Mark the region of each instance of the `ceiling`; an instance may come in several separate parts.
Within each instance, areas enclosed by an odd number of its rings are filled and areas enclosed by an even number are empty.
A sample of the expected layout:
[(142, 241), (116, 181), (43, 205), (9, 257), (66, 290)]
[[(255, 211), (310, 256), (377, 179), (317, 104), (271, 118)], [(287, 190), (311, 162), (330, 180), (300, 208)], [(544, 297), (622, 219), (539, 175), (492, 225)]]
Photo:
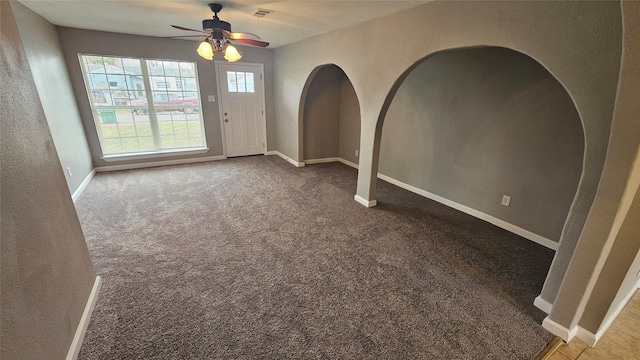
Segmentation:
[[(428, 1), (406, 1), (402, 0), (372, 1), (256, 1), (228, 0), (230, 1), (217, 1), (225, 6), (219, 14), (220, 19), (231, 23), (233, 32), (253, 32), (271, 44), (270, 48), (278, 47), (310, 37), (343, 28), (417, 6)], [(173, 29), (169, 25), (173, 24), (195, 29), (202, 29), (201, 21), (213, 16), (207, 4), (214, 0), (192, 0), (160, 1), (138, 0), (131, 1), (113, 0), (18, 0), (54, 25), (79, 28), (151, 36), (172, 36), (189, 35), (189, 32)], [(263, 18), (252, 16), (259, 9), (266, 9), (274, 11)]]

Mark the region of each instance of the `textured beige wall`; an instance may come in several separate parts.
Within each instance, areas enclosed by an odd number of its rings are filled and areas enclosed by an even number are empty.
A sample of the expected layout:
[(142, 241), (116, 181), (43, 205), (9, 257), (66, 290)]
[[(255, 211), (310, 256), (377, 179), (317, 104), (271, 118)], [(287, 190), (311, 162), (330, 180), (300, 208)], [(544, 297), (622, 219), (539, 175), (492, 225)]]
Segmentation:
[(8, 1), (1, 1), (0, 77), (2, 81), (0, 104), (2, 120), (1, 155), (1, 213), (0, 270), (1, 334), (0, 356), (4, 359), (65, 359), (96, 277), (91, 262), (83, 235), (48, 127), (10, 5)]
[(311, 81), (307, 91), (303, 117), (304, 147), (303, 156), (304, 160), (337, 157), (339, 154), (339, 132), (340, 110), (341, 85), (344, 74), (339, 68), (331, 65), (320, 68)]
[[(195, 51), (198, 42), (188, 40), (168, 39), (59, 27), (58, 32), (64, 57), (67, 65), (81, 116), (84, 123), (92, 155), (93, 162), (96, 167), (103, 166), (130, 164), (138, 162), (146, 162), (223, 155), (222, 133), (219, 115), (219, 106), (214, 62), (203, 59)], [(100, 147), (78, 59), (78, 53), (151, 58), (190, 61), (195, 61), (197, 65), (205, 130), (209, 152), (199, 155), (162, 157), (140, 160), (107, 161), (102, 160)], [(242, 47), (243, 57), (240, 62), (264, 64), (266, 116), (267, 128), (267, 142), (268, 150), (275, 149), (276, 144), (273, 102), (273, 65), (272, 50), (247, 47)], [(207, 95), (216, 95), (216, 102), (212, 103), (207, 101)]]
[(71, 168), (71, 176), (64, 170), (70, 192), (74, 192), (93, 169), (92, 161), (82, 122), (78, 110), (65, 63), (62, 55), (56, 30), (53, 25), (18, 2), (12, 2), (12, 8), (35, 82), (38, 93), (56, 149), (59, 158), (63, 169)]
[(609, 256), (603, 267), (602, 271), (599, 275), (585, 308), (584, 315), (580, 318), (579, 325), (593, 333), (597, 332), (611, 306), (621, 305), (613, 302), (620, 289), (628, 294), (630, 290), (629, 286), (637, 282), (638, 269), (629, 275), (634, 281), (629, 281), (625, 290), (622, 287), (629, 269), (640, 249), (640, 193), (638, 189), (638, 181), (634, 184), (636, 194), (628, 194), (632, 199), (629, 207), (625, 209), (622, 223), (617, 231)]
[(279, 48), (274, 51), (276, 125), (278, 150), (295, 159), (302, 157), (299, 108), (300, 99), (306, 79), (318, 65), (332, 63), (342, 68), (353, 84), (360, 103), (362, 122), (357, 196), (366, 200), (374, 200), (380, 141), (384, 114), (404, 74), (423, 58), (443, 50), (479, 46), (497, 46), (512, 49), (530, 56), (544, 66), (567, 90), (574, 102), (582, 120), (585, 134), (585, 153), (581, 180), (561, 236), (559, 247), (543, 289), (542, 298), (550, 302), (554, 301), (590, 209), (605, 160), (620, 64), (621, 42), (621, 23), (620, 4), (616, 2), (443, 2), (428, 3), (410, 10)]
[(345, 75), (342, 80), (341, 88), (340, 109), (339, 138), (339, 157), (356, 164), (358, 163), (358, 158), (355, 154), (355, 150), (360, 150), (360, 134), (361, 128), (360, 105), (354, 89), (349, 79)]
[[(640, 1), (624, 1), (622, 5), (623, 27), (622, 55), (617, 94), (606, 161), (597, 193), (581, 236), (566, 274), (562, 288), (557, 297), (550, 318), (556, 322), (570, 328), (579, 323), (584, 324), (589, 331), (595, 331), (608, 308), (608, 304), (599, 304), (597, 299), (604, 298), (613, 299), (621, 282), (630, 266), (639, 246), (640, 240), (636, 232), (633, 239), (618, 238), (610, 236), (614, 225), (614, 220), (625, 197), (625, 193), (636, 155), (640, 147), (640, 104), (638, 100), (640, 92), (640, 52)], [(611, 265), (600, 275), (595, 265), (602, 257), (607, 255), (608, 245), (613, 249), (606, 263)], [(590, 292), (591, 287), (595, 285), (594, 280), (601, 277), (615, 284), (613, 287), (602, 283)], [(583, 313), (588, 302), (592, 303), (586, 308), (588, 312)], [(584, 323), (580, 320), (584, 315)], [(637, 223), (638, 219), (631, 219)]]
[[(562, 86), (539, 64), (525, 55), (507, 49), (489, 47), (447, 51), (433, 55), (417, 66), (402, 83), (387, 112), (382, 133), (379, 173), (490, 215), (552, 240), (558, 241), (580, 179), (584, 149), (584, 136), (580, 119), (571, 99)], [(511, 205), (507, 207), (501, 205), (502, 194), (512, 196)]]

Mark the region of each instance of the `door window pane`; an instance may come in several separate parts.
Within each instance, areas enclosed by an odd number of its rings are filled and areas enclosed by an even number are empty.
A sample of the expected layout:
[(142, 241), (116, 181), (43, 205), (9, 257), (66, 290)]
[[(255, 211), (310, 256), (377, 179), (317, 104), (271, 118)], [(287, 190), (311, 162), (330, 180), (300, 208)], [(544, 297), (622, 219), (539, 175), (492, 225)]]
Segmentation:
[(254, 78), (253, 73), (249, 72), (239, 72), (227, 71), (228, 92), (238, 92), (243, 93), (247, 92), (251, 93), (255, 92), (254, 82)]
[(236, 74), (237, 78), (237, 82), (238, 92), (246, 92), (245, 73), (243, 72), (237, 72)]
[(247, 72), (245, 77), (246, 81), (246, 91), (250, 93), (254, 93), (255, 91), (254, 84), (254, 80), (253, 73), (249, 72)]
[(227, 71), (228, 93), (229, 92), (237, 92), (236, 79), (236, 73), (232, 71)]

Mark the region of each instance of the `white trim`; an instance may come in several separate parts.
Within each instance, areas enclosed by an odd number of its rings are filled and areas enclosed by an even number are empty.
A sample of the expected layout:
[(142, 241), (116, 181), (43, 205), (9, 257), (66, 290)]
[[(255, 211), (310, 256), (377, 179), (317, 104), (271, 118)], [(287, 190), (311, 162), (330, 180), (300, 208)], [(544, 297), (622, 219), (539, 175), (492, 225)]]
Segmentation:
[(377, 205), (377, 201), (375, 200), (367, 200), (364, 198), (356, 194), (354, 197), (354, 200), (368, 208), (369, 208), (373, 207)]
[(338, 161), (346, 165), (356, 169), (359, 169), (359, 165), (355, 163), (353, 163), (349, 161), (342, 158), (339, 158)]
[(324, 163), (335, 162), (339, 162), (346, 165), (356, 169), (360, 168), (359, 167), (359, 165), (344, 159), (340, 157), (328, 157), (330, 158), (310, 159), (304, 160), (304, 163), (308, 165), (315, 164)]
[(93, 169), (91, 171), (85, 178), (74, 192), (73, 191), (72, 198), (73, 202), (75, 202), (79, 197), (93, 178), (95, 175), (96, 171), (97, 170)]
[(126, 170), (144, 168), (164, 166), (193, 163), (213, 161), (226, 159), (225, 156), (220, 155), (218, 156), (202, 157), (186, 159), (172, 160), (161, 161), (141, 163), (128, 164), (97, 167), (95, 169), (96, 172), (104, 172)]
[(485, 221), (530, 240), (555, 251), (558, 249), (558, 243), (542, 236), (497, 218), (461, 204), (455, 202), (424, 190), (402, 182), (380, 173), (379, 172), (377, 177), (397, 186), (453, 208)]
[(88, 325), (97, 300), (101, 285), (101, 277), (97, 275), (91, 292), (87, 300), (84, 311), (77, 328), (71, 345), (67, 354), (66, 360), (73, 360), (77, 359)]
[(310, 159), (304, 160), (304, 163), (307, 165), (323, 163), (338, 162), (339, 162), (340, 158), (338, 157), (332, 157), (328, 158)]
[(542, 326), (553, 334), (562, 338), (566, 342), (568, 342), (575, 337), (577, 332), (578, 332), (579, 328), (578, 326), (574, 326), (572, 329), (568, 329), (552, 320), (547, 316), (543, 321)]
[(276, 155), (280, 157), (293, 165), (297, 167), (304, 167), (306, 163), (302, 162), (298, 162), (289, 157), (278, 151), (269, 151), (264, 154), (270, 156), (272, 155)]
[(577, 329), (576, 337), (583, 341), (584, 342), (588, 345), (592, 347), (596, 344), (599, 338), (602, 334), (599, 336), (595, 335), (589, 331), (579, 326), (577, 326), (578, 330)]
[(226, 146), (225, 127), (223, 122), (224, 118), (222, 106), (222, 99), (220, 95), (222, 91), (219, 73), (219, 64), (220, 60), (214, 60), (214, 68), (216, 79), (217, 102), (218, 102), (217, 106), (219, 114), (219, 118), (221, 133), (221, 137), (223, 149), (223, 153), (226, 157), (227, 151)]
[(106, 155), (100, 158), (108, 162), (147, 159), (171, 156), (178, 156), (193, 155), (207, 153), (209, 150), (209, 148), (189, 148), (187, 149), (183, 148), (181, 149), (175, 149), (158, 151), (143, 153), (132, 153), (126, 154)]
[(543, 299), (542, 299), (541, 295), (540, 295), (535, 298), (534, 302), (534, 306), (535, 306), (546, 313), (546, 314), (550, 314), (553, 305), (549, 302)]

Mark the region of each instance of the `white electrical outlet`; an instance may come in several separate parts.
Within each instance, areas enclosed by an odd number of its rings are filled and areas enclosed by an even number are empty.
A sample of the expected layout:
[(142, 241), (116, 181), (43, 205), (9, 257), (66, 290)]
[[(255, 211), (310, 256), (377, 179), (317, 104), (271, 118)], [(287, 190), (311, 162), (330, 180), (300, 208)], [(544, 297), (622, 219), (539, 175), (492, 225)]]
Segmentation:
[(501, 205), (506, 206), (510, 206), (511, 197), (504, 194), (502, 200)]
[(72, 177), (72, 174), (71, 169), (72, 168), (68, 167), (66, 169), (69, 177)]
[(359, 150), (356, 149), (355, 152), (355, 156), (358, 157), (359, 155)]

